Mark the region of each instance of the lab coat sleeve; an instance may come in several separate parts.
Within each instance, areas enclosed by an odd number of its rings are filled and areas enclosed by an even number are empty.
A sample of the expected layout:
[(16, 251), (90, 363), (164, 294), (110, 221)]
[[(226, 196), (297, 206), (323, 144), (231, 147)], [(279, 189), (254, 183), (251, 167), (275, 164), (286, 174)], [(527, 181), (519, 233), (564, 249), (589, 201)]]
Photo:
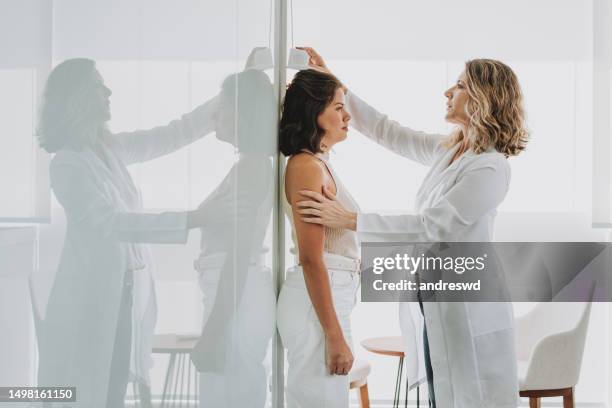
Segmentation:
[(50, 174), (51, 186), (56, 197), (65, 210), (67, 219), (78, 228), (83, 231), (124, 242), (159, 243), (185, 243), (188, 237), (187, 220), (187, 212), (167, 212), (154, 214), (127, 212), (119, 211), (107, 197), (107, 190), (111, 186), (99, 185), (84, 167), (74, 163), (64, 163), (53, 160), (50, 167)]
[(364, 135), (380, 145), (397, 154), (425, 165), (430, 165), (434, 159), (438, 148), (445, 137), (444, 135), (430, 134), (413, 130), (404, 126), (382, 114), (368, 104), (352, 92), (348, 91), (345, 100), (347, 109), (351, 115), (351, 125)]
[(393, 241), (432, 242), (445, 241), (459, 233), (485, 215), (495, 210), (505, 197), (509, 184), (509, 167), (503, 158), (503, 162), (491, 163), (468, 169), (459, 177), (456, 183), (435, 205), (416, 214), (390, 215), (368, 214), (358, 214), (357, 221), (357, 231), (361, 241), (382, 242)]
[(201, 138), (215, 129), (215, 121), (219, 105), (219, 97), (217, 96), (198, 107), (191, 112), (183, 115), (180, 119), (175, 120), (164, 126), (157, 127), (147, 130), (141, 130), (108, 135), (109, 146), (116, 154), (120, 156), (126, 165), (151, 160), (175, 151)]

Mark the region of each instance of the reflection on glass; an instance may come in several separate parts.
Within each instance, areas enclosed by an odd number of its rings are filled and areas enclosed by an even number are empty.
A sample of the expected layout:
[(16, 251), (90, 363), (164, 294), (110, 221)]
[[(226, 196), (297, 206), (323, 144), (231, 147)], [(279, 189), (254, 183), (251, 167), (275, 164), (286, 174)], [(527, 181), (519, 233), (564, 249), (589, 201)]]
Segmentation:
[(251, 69), (228, 77), (223, 83), (220, 98), (220, 110), (217, 118), (216, 135), (220, 141), (231, 144), (237, 151), (236, 161), (221, 183), (201, 204), (200, 208), (216, 216), (216, 222), (201, 228), (201, 253), (195, 264), (203, 297), (204, 313), (202, 334), (192, 354), (192, 360), (200, 373), (200, 407), (262, 407), (266, 404), (267, 378), (264, 361), (274, 329), (274, 314), (275, 300), (270, 269), (264, 263), (264, 257), (269, 248), (264, 247), (264, 239), (271, 217), (273, 198), (273, 170), (271, 158), (274, 151), (274, 124), (275, 99), (271, 83), (264, 72)]
[(152, 258), (147, 243), (186, 243), (189, 229), (212, 223), (214, 217), (200, 209), (189, 212), (144, 213), (140, 195), (127, 169), (127, 165), (148, 161), (172, 152), (200, 138), (214, 129), (214, 121), (218, 108), (218, 99), (214, 98), (169, 124), (148, 130), (113, 134), (106, 128), (110, 117), (110, 92), (97, 70), (94, 61), (86, 59), (72, 59), (59, 64), (50, 74), (45, 90), (39, 125), (40, 144), (47, 152), (56, 153), (50, 165), (50, 176), (53, 192), (66, 213), (67, 227), (64, 246), (44, 317), (38, 328), (39, 357), (39, 386), (70, 385), (78, 387), (78, 407), (123, 407), (131, 365), (134, 376), (141, 382), (148, 383), (148, 372), (151, 366), (151, 347), (157, 309), (153, 287)]

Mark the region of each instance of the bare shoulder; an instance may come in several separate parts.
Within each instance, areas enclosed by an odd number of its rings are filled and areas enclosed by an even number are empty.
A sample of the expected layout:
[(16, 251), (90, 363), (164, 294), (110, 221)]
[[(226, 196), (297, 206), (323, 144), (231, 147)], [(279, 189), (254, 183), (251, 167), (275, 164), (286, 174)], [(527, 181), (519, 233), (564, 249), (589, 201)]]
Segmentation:
[(305, 153), (300, 153), (292, 156), (288, 161), (285, 172), (285, 187), (288, 201), (292, 202), (291, 198), (300, 190), (322, 191), (322, 187), (326, 181), (326, 174), (321, 161), (312, 155)]
[(320, 178), (322, 180), (325, 174), (323, 165), (319, 159), (310, 154), (304, 153), (299, 153), (290, 157), (287, 163), (286, 170), (286, 177), (297, 178), (305, 177)]

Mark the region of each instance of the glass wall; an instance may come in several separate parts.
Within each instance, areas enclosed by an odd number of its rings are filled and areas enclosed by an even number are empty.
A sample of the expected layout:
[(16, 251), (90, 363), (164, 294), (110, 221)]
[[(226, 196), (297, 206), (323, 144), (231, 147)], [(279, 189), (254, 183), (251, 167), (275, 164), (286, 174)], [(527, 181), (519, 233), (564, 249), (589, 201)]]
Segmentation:
[[(0, 386), (71, 385), (77, 388), (77, 407), (119, 406), (125, 392), (128, 406), (158, 406), (162, 401), (191, 406), (272, 406), (272, 362), (275, 331), (275, 220), (277, 163), (276, 144), (279, 99), (278, 36), (278, 2), (243, 0), (228, 1), (60, 0), (49, 2), (31, 0), (17, 4), (2, 3), (2, 22), (24, 20), (36, 29), (31, 33), (16, 24), (3, 27), (0, 70), (0, 108), (12, 114), (2, 120), (2, 162), (0, 218), (35, 222), (36, 169), (44, 182), (50, 180), (44, 205), (52, 220), (38, 226), (1, 229), (2, 262), (13, 254), (27, 261), (2, 263), (2, 334), (15, 327), (15, 332), (0, 342), (1, 356), (19, 354), (0, 369)], [(51, 156), (50, 164), (36, 157), (44, 148)], [(33, 49), (33, 55), (14, 55), (12, 51)], [(47, 64), (44, 76), (37, 73), (41, 60)]]

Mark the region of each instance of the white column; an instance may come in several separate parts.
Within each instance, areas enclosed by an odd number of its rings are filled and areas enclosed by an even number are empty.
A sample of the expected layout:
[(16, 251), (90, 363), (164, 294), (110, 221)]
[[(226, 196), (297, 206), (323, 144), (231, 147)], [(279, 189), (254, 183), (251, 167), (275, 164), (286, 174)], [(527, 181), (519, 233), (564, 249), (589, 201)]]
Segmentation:
[(35, 227), (19, 227), (17, 228), (0, 228), (0, 362), (0, 386), (24, 386), (33, 385), (35, 373), (35, 361), (36, 357), (35, 336), (28, 280), (34, 268), (36, 251), (36, 232)]
[(610, 113), (611, 115), (612, 71), (612, 3), (607, 0), (594, 0), (593, 7), (593, 54), (594, 59), (593, 68), (593, 130), (594, 134), (593, 145), (593, 224), (601, 226), (612, 225), (612, 169), (610, 161), (612, 154)]

